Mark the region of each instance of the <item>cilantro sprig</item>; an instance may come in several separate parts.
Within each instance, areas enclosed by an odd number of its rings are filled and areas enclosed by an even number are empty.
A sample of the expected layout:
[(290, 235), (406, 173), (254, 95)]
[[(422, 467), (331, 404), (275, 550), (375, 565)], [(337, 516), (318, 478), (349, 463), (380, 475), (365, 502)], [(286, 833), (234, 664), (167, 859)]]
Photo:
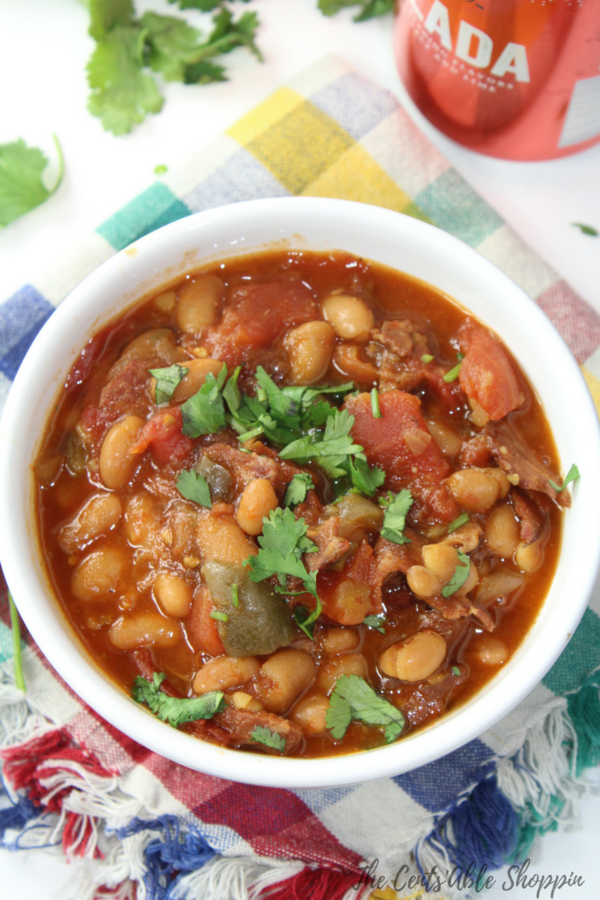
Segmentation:
[(41, 178), (48, 164), (48, 159), (40, 149), (27, 146), (22, 139), (10, 143), (0, 144), (0, 228), (5, 226), (42, 203), (55, 193), (61, 183), (64, 167), (62, 152), (58, 139), (53, 135), (59, 162), (59, 171), (54, 186), (48, 189)]
[(385, 539), (397, 544), (403, 544), (412, 542), (403, 533), (407, 515), (414, 501), (413, 500), (411, 493), (408, 489), (403, 489), (395, 497), (390, 490), (386, 496), (380, 498), (379, 503), (385, 509), (383, 524), (381, 531), (381, 536)]
[(286, 745), (286, 739), (277, 732), (272, 731), (266, 727), (262, 726), (256, 725), (250, 734), (250, 739), (283, 753)]
[(185, 498), (202, 506), (210, 509), (212, 505), (209, 486), (204, 477), (193, 470), (187, 471), (183, 470), (179, 475), (176, 484), (178, 492)]
[(366, 463), (366, 459), (362, 446), (355, 444), (350, 432), (355, 419), (345, 410), (335, 409), (332, 415), (327, 418), (324, 431), (307, 435), (287, 445), (279, 454), (281, 458), (293, 460), (301, 464), (305, 464), (311, 460), (315, 460), (334, 479), (344, 476), (347, 472), (343, 465), (351, 456)]
[(175, 390), (189, 371), (190, 369), (176, 364), (167, 367), (147, 370), (156, 379), (155, 394), (155, 400), (157, 405), (168, 402), (172, 397)]
[(469, 516), (467, 513), (463, 513), (454, 520), (448, 525), (447, 530), (448, 534), (450, 534), (469, 522)]
[(558, 493), (562, 492), (569, 484), (579, 479), (580, 475), (578, 468), (574, 463), (568, 472), (566, 477), (563, 482), (562, 486), (557, 485), (552, 479), (548, 480), (551, 487)]
[(193, 698), (178, 698), (167, 695), (160, 687), (167, 676), (163, 673), (154, 672), (152, 682), (140, 676), (136, 677), (132, 691), (132, 698), (139, 703), (145, 703), (157, 717), (175, 727), (185, 723), (202, 719), (210, 719), (215, 714), (224, 710), (226, 706), (223, 692), (215, 691)]
[(291, 481), (288, 485), (284, 499), (284, 505), (287, 507), (295, 506), (304, 501), (309, 490), (315, 487), (311, 476), (307, 473), (298, 473), (293, 476)]
[(183, 433), (192, 438), (196, 438), (204, 434), (217, 432), (226, 426), (225, 409), (222, 394), (222, 390), (228, 371), (225, 363), (216, 379), (212, 373), (207, 374), (205, 382), (197, 393), (184, 402), (181, 406), (183, 422)]
[(459, 562), (456, 567), (451, 579), (449, 583), (444, 586), (441, 591), (443, 597), (447, 598), (460, 589), (464, 584), (469, 576), (471, 564), (470, 558), (462, 551), (458, 549), (458, 556)]
[(380, 726), (385, 728), (385, 738), (387, 743), (391, 743), (398, 738), (404, 729), (405, 719), (401, 711), (380, 695), (376, 693), (362, 677), (355, 675), (343, 675), (337, 681), (330, 697), (330, 705), (326, 714), (326, 725), (335, 740), (342, 740), (352, 720), (357, 720), (371, 726)]

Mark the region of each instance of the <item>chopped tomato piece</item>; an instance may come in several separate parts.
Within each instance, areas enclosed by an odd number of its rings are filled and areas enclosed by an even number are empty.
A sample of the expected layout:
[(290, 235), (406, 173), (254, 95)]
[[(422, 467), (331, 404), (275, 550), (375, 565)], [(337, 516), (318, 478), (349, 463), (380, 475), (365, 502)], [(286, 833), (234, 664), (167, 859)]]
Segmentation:
[(154, 457), (161, 466), (171, 461), (182, 461), (193, 447), (192, 441), (182, 433), (182, 414), (179, 407), (173, 407), (159, 412), (148, 421), (142, 428), (136, 442), (130, 450), (131, 454), (140, 454), (150, 447)]
[(459, 372), (460, 385), (470, 400), (478, 405), (491, 420), (497, 421), (524, 403), (525, 397), (514, 368), (506, 352), (498, 340), (486, 328), (467, 322), (459, 333), (461, 349), (466, 353)]
[(223, 655), (225, 651), (217, 629), (217, 623), (210, 615), (214, 608), (211, 593), (206, 585), (201, 585), (194, 594), (192, 609), (190, 614), (186, 621), (186, 628), (189, 639), (194, 648), (213, 657)]
[(258, 347), (268, 348), (288, 327), (318, 318), (318, 311), (314, 292), (301, 282), (284, 281), (259, 284), (242, 284), (232, 291), (220, 324), (207, 329), (204, 343), (212, 356), (224, 361), (230, 366), (235, 366), (247, 358), (250, 351)]
[(322, 602), (323, 613), (331, 619), (343, 625), (356, 625), (361, 623), (367, 615), (380, 613), (382, 608), (380, 581), (377, 577), (377, 563), (372, 549), (366, 541), (362, 541), (358, 549), (347, 562), (341, 572), (327, 570), (319, 573), (317, 582), (319, 596)]
[(450, 473), (451, 467), (428, 432), (420, 407), (420, 400), (411, 394), (393, 390), (379, 394), (381, 418), (373, 418), (370, 395), (364, 394), (346, 400), (345, 407), (355, 419), (352, 431), (353, 439), (363, 447), (370, 464), (381, 467), (387, 473), (386, 486), (398, 489), (417, 478), (428, 483), (438, 483)]

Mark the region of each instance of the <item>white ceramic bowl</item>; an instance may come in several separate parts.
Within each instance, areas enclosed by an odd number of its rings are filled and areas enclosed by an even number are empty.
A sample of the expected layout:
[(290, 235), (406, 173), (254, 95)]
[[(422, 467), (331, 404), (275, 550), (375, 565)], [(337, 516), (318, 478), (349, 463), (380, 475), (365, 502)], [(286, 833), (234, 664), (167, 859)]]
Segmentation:
[[(600, 536), (596, 522), (600, 499), (600, 439), (597, 415), (577, 364), (550, 322), (516, 284), (482, 256), (445, 232), (407, 216), (362, 204), (326, 199), (288, 198), (251, 201), (211, 210), (177, 221), (147, 236), (105, 262), (73, 291), (41, 330), (16, 376), (0, 426), (0, 553), (6, 577), (21, 614), (41, 650), (76, 693), (118, 729), (154, 751), (188, 767), (225, 778), (268, 786), (318, 787), (352, 783), (408, 771), (447, 754), (485, 731), (515, 706), (539, 682), (566, 645), (584, 611), (598, 569)], [(565, 514), (562, 552), (554, 581), (538, 618), (513, 658), (473, 699), (424, 730), (382, 749), (325, 759), (287, 759), (229, 750), (205, 743), (165, 725), (126, 696), (92, 662), (60, 610), (40, 562), (34, 522), (32, 465), (52, 402), (85, 342), (101, 325), (139, 297), (208, 261), (271, 247), (278, 242), (288, 247), (344, 250), (396, 268), (431, 283), (464, 306), (501, 336), (538, 392), (552, 427), (564, 473), (576, 461), (582, 480), (574, 487), (572, 507)]]

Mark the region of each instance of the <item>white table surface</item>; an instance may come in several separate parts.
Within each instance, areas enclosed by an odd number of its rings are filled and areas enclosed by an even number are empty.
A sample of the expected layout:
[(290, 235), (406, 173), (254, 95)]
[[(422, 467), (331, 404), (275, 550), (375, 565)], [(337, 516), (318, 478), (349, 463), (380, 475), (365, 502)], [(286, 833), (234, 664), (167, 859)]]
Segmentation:
[[(76, 0), (0, 0), (0, 81), (1, 89), (0, 144), (23, 136), (27, 143), (53, 152), (51, 134), (57, 133), (64, 151), (66, 170), (62, 186), (52, 199), (0, 232), (0, 297), (6, 297), (27, 281), (31, 259), (49, 267), (78, 244), (81, 235), (90, 231), (153, 181), (156, 164), (175, 167), (288, 79), (327, 53), (337, 53), (363, 74), (394, 92), (422, 129), (470, 183), (545, 260), (600, 312), (600, 239), (584, 235), (571, 223), (582, 222), (600, 229), (600, 145), (566, 159), (541, 163), (506, 162), (473, 154), (437, 134), (411, 105), (398, 79), (391, 50), (391, 22), (388, 18), (355, 25), (348, 10), (329, 20), (316, 10), (316, 0), (254, 0), (240, 10), (255, 9), (263, 21), (257, 38), (266, 60), (262, 65), (242, 49), (226, 58), (231, 81), (202, 87), (164, 84), (165, 106), (158, 116), (150, 116), (128, 136), (117, 138), (103, 131), (100, 122), (86, 111), (87, 84), (83, 70), (94, 45), (87, 35), (87, 12)], [(581, 875), (586, 884), (555, 894), (563, 900), (598, 900), (600, 869), (600, 796), (583, 800), (579, 822), (545, 837), (533, 857), (531, 872)], [(15, 900), (72, 900), (75, 891), (66, 886), (77, 877), (77, 865), (67, 866), (63, 859), (40, 851), (12, 854), (0, 851), (0, 898)], [(165, 0), (136, 1), (136, 8), (178, 14)], [(487, 896), (495, 900), (513, 893), (502, 889), (502, 875)], [(188, 10), (185, 15), (201, 27), (208, 19)], [(519, 892), (524, 899), (535, 896), (535, 888)]]

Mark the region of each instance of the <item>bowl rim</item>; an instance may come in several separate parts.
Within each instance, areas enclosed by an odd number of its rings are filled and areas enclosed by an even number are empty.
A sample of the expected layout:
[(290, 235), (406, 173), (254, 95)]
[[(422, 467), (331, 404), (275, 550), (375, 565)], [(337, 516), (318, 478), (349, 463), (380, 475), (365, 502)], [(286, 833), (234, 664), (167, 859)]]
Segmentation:
[[(230, 224), (236, 232), (256, 215), (276, 222), (297, 216), (304, 221), (314, 216), (356, 222), (357, 227), (391, 228), (400, 235), (412, 232), (414, 239), (452, 257), (455, 265), (467, 264), (476, 279), (495, 281), (506, 295), (518, 298), (527, 327), (535, 327), (540, 343), (548, 342), (554, 366), (577, 395), (569, 400), (585, 423), (585, 497), (592, 510), (600, 501), (600, 467), (597, 475), (590, 462), (600, 457), (600, 425), (593, 402), (577, 364), (555, 328), (523, 290), (489, 260), (453, 236), (429, 224), (394, 211), (346, 200), (289, 197), (252, 200), (207, 210), (176, 221), (135, 241), (132, 246), (114, 254), (83, 280), (59, 306), (36, 337), (12, 384), (0, 425), (0, 493), (5, 511), (0, 517), (0, 554), (7, 581), (21, 614), (38, 647), (75, 693), (113, 726), (155, 752), (185, 766), (214, 776), (263, 786), (307, 788), (343, 785), (403, 773), (431, 762), (473, 740), (513, 709), (537, 684), (562, 652), (585, 610), (600, 562), (600, 537), (588, 528), (575, 550), (578, 561), (587, 563), (574, 572), (570, 605), (564, 604), (560, 615), (543, 626), (553, 652), (524, 657), (535, 636), (539, 615), (510, 662), (467, 702), (424, 729), (386, 747), (345, 755), (312, 759), (281, 758), (220, 747), (171, 729), (129, 698), (95, 665), (87, 665), (92, 658), (70, 632), (56, 599), (46, 596), (47, 590), (23, 562), (22, 541), (29, 509), (16, 488), (14, 473), (22, 468), (24, 437), (19, 438), (19, 423), (25, 403), (31, 411), (36, 406), (35, 387), (44, 360), (52, 356), (53, 343), (73, 325), (74, 312), (122, 281), (126, 257), (140, 265), (151, 257), (158, 245), (179, 244), (196, 231)], [(86, 330), (90, 337), (101, 323), (115, 317), (99, 315), (95, 325)], [(24, 467), (27, 469), (39, 448), (39, 438)], [(188, 272), (203, 267), (205, 258), (188, 267)], [(262, 245), (253, 245), (251, 252), (257, 252)], [(561, 555), (556, 574), (564, 563)], [(226, 256), (221, 250), (214, 258)], [(571, 559), (563, 565), (574, 567)], [(464, 300), (454, 301), (465, 308)], [(233, 255), (241, 255), (239, 246)]]

